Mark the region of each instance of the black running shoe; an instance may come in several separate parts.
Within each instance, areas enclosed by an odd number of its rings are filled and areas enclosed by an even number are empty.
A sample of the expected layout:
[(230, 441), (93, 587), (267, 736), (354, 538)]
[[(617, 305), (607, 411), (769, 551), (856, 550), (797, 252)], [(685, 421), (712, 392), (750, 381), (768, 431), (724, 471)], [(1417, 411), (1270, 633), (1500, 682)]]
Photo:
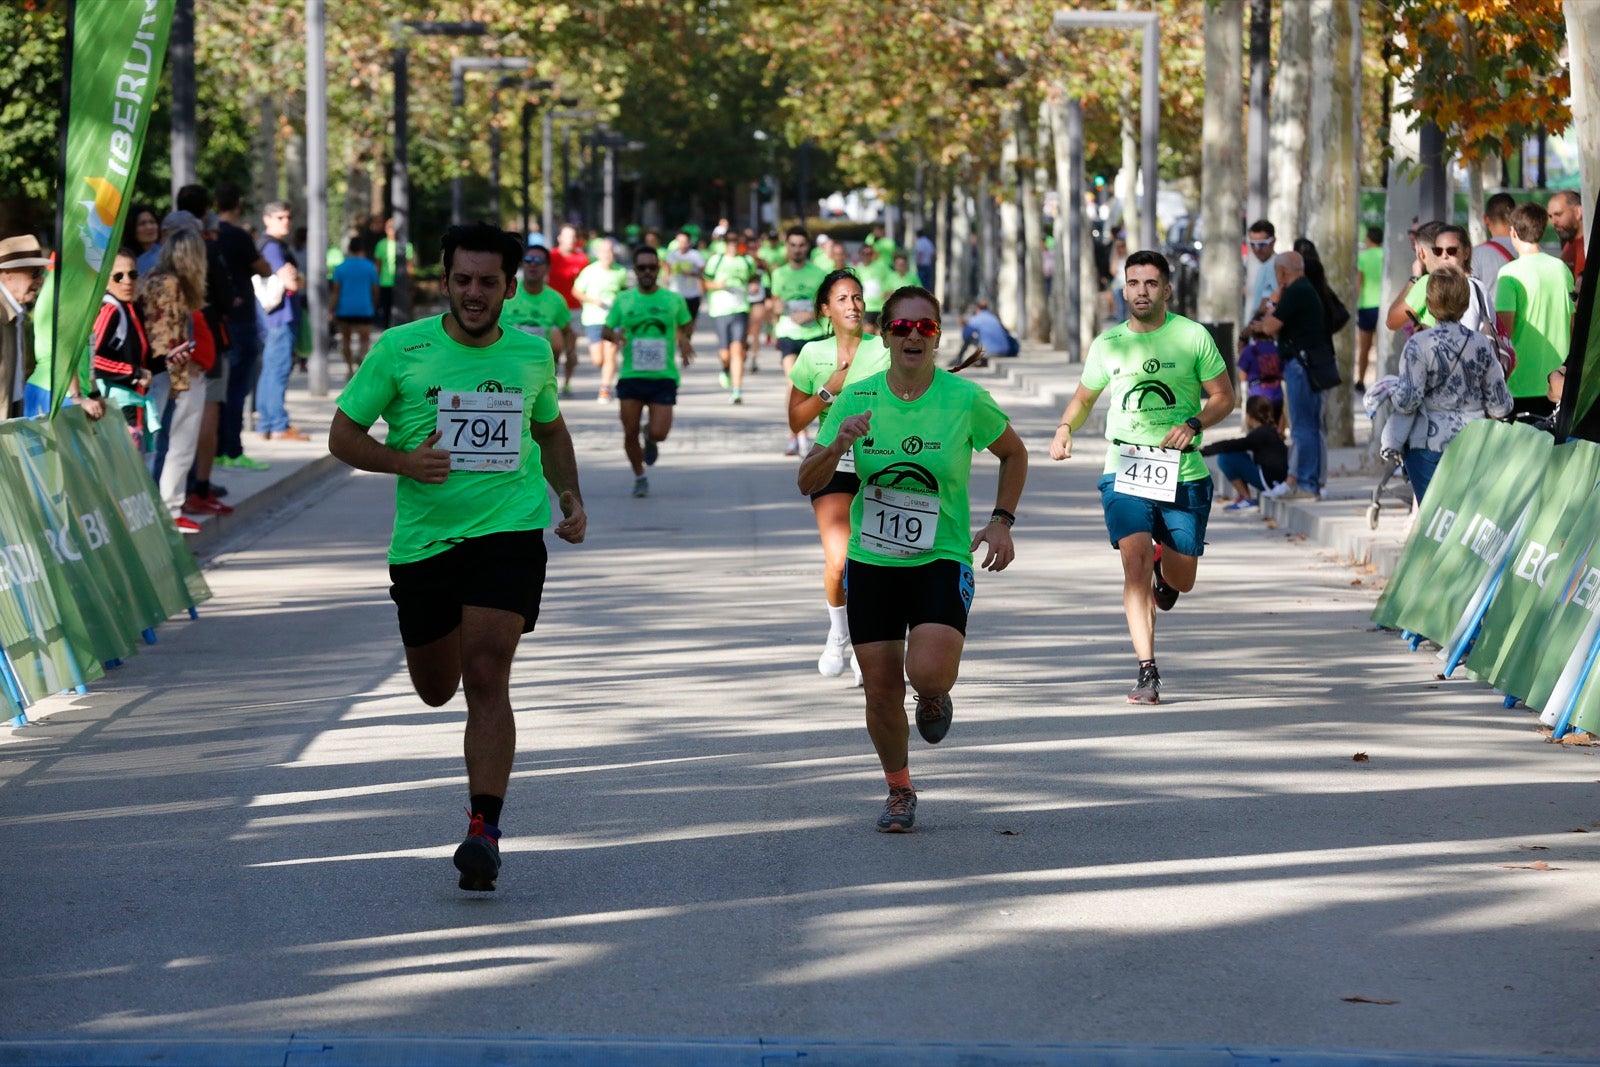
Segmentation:
[(890, 833), (913, 833), (917, 800), (916, 790), (909, 788), (891, 788), (885, 807), (876, 824), (876, 828), (879, 832)]
[(1156, 705), (1160, 703), (1160, 676), (1157, 668), (1153, 663), (1147, 666), (1141, 666), (1135, 686), (1128, 694), (1129, 704), (1148, 705)]
[(495, 890), (497, 877), (501, 866), (498, 829), (486, 825), (481, 815), (471, 815), (467, 836), (454, 854), (454, 864), (461, 873), (458, 885), (462, 890), (486, 892)]
[(652, 466), (657, 462), (658, 456), (658, 443), (647, 436), (643, 445), (643, 455), (644, 463), (648, 466)]
[(1158, 552), (1154, 564), (1154, 584), (1153, 595), (1156, 606), (1163, 611), (1170, 611), (1180, 596), (1180, 592), (1165, 582), (1162, 573), (1160, 557)]
[(936, 744), (944, 738), (948, 732), (953, 718), (953, 702), (949, 694), (945, 693), (936, 698), (917, 695), (915, 716), (918, 732), (925, 741), (931, 744)]

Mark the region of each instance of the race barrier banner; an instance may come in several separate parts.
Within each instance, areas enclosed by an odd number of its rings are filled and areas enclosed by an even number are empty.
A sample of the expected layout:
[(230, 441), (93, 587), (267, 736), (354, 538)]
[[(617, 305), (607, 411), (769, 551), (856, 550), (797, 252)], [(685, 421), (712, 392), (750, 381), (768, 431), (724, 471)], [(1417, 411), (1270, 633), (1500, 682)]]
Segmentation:
[(1600, 730), (1600, 673), (1593, 668), (1600, 649), (1600, 446), (1585, 440), (1556, 445), (1551, 435), (1524, 425), (1482, 420), (1471, 424), (1447, 447), (1393, 577), (1372, 614), (1376, 624), (1404, 629), (1439, 642), (1448, 669), (1463, 659), (1470, 673), (1534, 707), (1559, 736), (1573, 729)]
[(94, 316), (98, 313), (114, 257), (110, 254), (123, 229), (167, 49), (175, 0), (76, 0), (70, 7), (70, 86), (57, 241), (60, 257), (51, 277), (50, 305), (56, 318), (52, 332), (52, 418), (61, 407), (73, 374), (78, 372)]
[(0, 422), (0, 645), (6, 664), (0, 685), (11, 703), (23, 705), (101, 677), (104, 663), (131, 655), (145, 630), (211, 597), (195, 561), (172, 523), (116, 409), (94, 423), (78, 407), (67, 407), (54, 420), (18, 419)]

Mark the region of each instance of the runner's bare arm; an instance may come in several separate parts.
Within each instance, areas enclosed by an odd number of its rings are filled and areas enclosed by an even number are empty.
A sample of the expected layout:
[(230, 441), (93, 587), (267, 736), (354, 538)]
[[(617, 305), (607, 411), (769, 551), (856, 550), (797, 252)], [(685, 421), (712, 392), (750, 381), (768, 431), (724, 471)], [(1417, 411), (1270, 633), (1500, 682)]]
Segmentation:
[(686, 367), (690, 365), (694, 355), (692, 343), (693, 322), (678, 327), (677, 333), (677, 346), (682, 365)]
[(802, 461), (797, 477), (797, 484), (801, 492), (807, 494), (820, 490), (827, 484), (836, 472), (839, 461), (853, 446), (854, 442), (869, 432), (871, 411), (869, 410), (845, 419), (840, 423), (835, 439), (827, 446), (814, 445), (810, 454)]
[[(1203, 427), (1211, 427), (1227, 418), (1234, 408), (1235, 396), (1232, 384), (1226, 371), (1219, 375), (1201, 383), (1206, 395), (1204, 403), (1197, 416)], [(1170, 429), (1162, 443), (1163, 447), (1180, 449), (1188, 447), (1198, 435), (1188, 425), (1181, 423)]]
[(530, 433), (541, 448), (543, 476), (557, 495), (564, 518), (553, 529), (557, 537), (574, 544), (581, 543), (585, 538), (587, 521), (583, 504), (574, 449), (570, 433), (562, 417), (558, 415), (552, 422), (531, 422)]
[(403, 451), (394, 449), (374, 439), (369, 433), (370, 427), (362, 426), (341, 410), (336, 410), (329, 434), (329, 451), (339, 460), (357, 469), (372, 472), (405, 476), (427, 484), (443, 484), (450, 472), (450, 452), (433, 448), (440, 437), (436, 430), (413, 451)]
[(1080, 384), (1065, 409), (1052, 440), (1049, 452), (1052, 460), (1060, 461), (1070, 457), (1072, 453), (1072, 433), (1086, 422), (1089, 414), (1100, 395), (1100, 390), (1092, 391)]
[(1008, 426), (1004, 432), (987, 449), (1000, 460), (1000, 467), (994, 512), (989, 523), (974, 536), (970, 547), (975, 553), (980, 543), (986, 546), (985, 559), (980, 563), (983, 569), (997, 571), (1005, 569), (1016, 558), (1010, 522), (1001, 516), (1001, 511), (1014, 518), (1027, 476), (1028, 456), (1026, 447), (1013, 427)]

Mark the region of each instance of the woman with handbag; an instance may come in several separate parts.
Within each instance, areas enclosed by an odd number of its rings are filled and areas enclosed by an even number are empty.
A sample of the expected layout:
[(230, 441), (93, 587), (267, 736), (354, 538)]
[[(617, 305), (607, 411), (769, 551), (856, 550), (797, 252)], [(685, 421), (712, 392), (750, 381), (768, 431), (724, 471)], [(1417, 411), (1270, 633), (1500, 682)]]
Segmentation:
[(1407, 342), (1401, 355), (1399, 375), (1390, 397), (1397, 417), (1413, 416), (1401, 455), (1418, 504), (1422, 501), (1446, 447), (1470, 420), (1487, 417), (1501, 418), (1511, 413), (1513, 403), (1494, 342), (1483, 331), (1470, 329), (1460, 321), (1470, 305), (1472, 293), (1468, 277), (1459, 270), (1447, 268), (1434, 271), (1428, 278), (1427, 306), (1438, 325), (1414, 334)]
[(1303, 256), (1293, 251), (1279, 254), (1274, 261), (1280, 288), (1262, 321), (1259, 330), (1276, 339), (1282, 364), (1284, 392), (1288, 407), (1292, 449), (1287, 498), (1320, 498), (1325, 479), (1326, 442), (1322, 425), (1322, 392), (1340, 384), (1327, 323), (1323, 299), (1306, 275)]

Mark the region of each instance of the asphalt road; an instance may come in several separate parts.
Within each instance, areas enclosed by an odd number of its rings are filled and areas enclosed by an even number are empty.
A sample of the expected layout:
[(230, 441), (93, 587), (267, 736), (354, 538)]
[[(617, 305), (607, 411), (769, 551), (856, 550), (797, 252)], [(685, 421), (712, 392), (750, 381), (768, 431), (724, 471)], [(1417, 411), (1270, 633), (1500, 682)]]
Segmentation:
[[(1133, 709), (1123, 699), (1136, 673), (1121, 613), (1120, 578), (1093, 493), (1100, 448), (1055, 465), (1043, 453), (1057, 411), (997, 388), (1034, 454), (1011, 571), (980, 577), (951, 736), (935, 749), (913, 741), (919, 832), (891, 837), (871, 831), (886, 790), (863, 731), (860, 692), (813, 667), (825, 629), (815, 526), (780, 449), (781, 390), (770, 357), (735, 409), (697, 367), (646, 500), (631, 500), (612, 407), (569, 402), (592, 524), (585, 546), (553, 544), (542, 620), (518, 658), (519, 753), (504, 819), (505, 868), (495, 895), (460, 893), (449, 857), (463, 830), (462, 702), (428, 710), (409, 691), (382, 564), (393, 490), (380, 476), (337, 475), (217, 556), (208, 574), (217, 598), (78, 702), (0, 741), (0, 845), (8, 858), (0, 958), (0, 1039), (357, 1034), (642, 1036), (1030, 1043), (1220, 1044), (1594, 1056), (1600, 1047), (1600, 758), (1538, 741), (1531, 714), (1505, 710), (1476, 683), (1434, 681), (1430, 662), (1368, 627), (1372, 581), (1251, 520), (1216, 515), (1198, 589), (1159, 622), (1166, 704)], [(995, 463), (979, 460), (974, 512), (988, 513)]]

